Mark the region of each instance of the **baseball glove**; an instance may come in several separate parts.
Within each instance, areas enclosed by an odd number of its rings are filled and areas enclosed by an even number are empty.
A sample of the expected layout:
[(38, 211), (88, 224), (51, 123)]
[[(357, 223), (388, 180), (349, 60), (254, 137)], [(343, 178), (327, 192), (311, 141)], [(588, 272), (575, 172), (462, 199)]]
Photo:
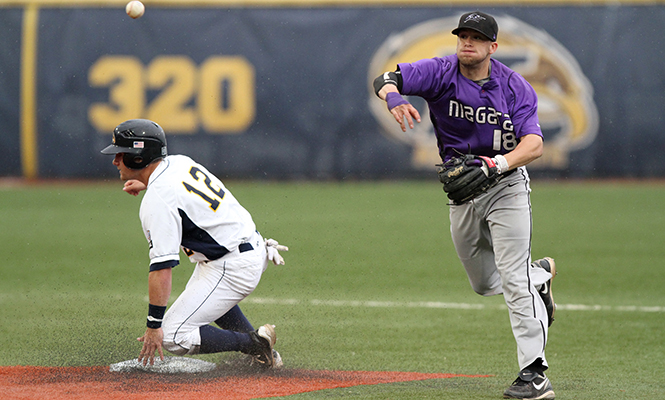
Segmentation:
[(440, 180), (443, 184), (443, 189), (453, 204), (459, 205), (471, 200), (479, 195), (484, 193), (497, 184), (501, 177), (498, 171), (494, 160), (488, 157), (468, 154), (452, 158), (442, 164), (436, 164), (437, 172)]

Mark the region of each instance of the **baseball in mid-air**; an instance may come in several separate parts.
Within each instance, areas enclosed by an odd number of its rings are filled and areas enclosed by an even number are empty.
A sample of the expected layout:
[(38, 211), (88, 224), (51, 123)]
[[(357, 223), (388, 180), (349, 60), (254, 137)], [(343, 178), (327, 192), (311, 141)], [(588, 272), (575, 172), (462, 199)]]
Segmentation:
[(145, 7), (142, 2), (137, 0), (133, 0), (128, 3), (127, 4), (125, 9), (128, 16), (129, 15), (131, 18), (135, 19), (139, 18), (143, 15), (145, 11)]

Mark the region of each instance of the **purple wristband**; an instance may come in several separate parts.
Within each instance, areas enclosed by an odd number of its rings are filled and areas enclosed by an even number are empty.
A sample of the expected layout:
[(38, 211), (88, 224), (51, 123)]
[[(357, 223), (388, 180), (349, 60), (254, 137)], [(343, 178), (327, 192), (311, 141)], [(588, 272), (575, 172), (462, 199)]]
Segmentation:
[(397, 92), (389, 92), (386, 96), (385, 100), (386, 100), (388, 110), (391, 110), (396, 107), (400, 105), (406, 104), (410, 104)]

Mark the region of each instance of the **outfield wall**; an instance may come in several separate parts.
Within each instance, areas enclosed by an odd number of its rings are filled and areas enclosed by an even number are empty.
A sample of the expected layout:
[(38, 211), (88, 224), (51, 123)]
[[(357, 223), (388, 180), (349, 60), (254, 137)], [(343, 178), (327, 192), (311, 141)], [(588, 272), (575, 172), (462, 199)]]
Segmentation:
[[(431, 176), (438, 154), (429, 122), (404, 135), (393, 122), (384, 105), (372, 94), (371, 80), (382, 71), (394, 69), (395, 64), (454, 52), (455, 37), (450, 34), (460, 14), (471, 9), (462, 2), (418, 1), (278, 1), (146, 1), (147, 12), (135, 21), (124, 15), (124, 1), (86, 1), (29, 0), (0, 2), (0, 147), (0, 176), (87, 178), (116, 176), (110, 157), (98, 153), (110, 140), (111, 128), (129, 118), (152, 118), (167, 130), (170, 153), (188, 153), (224, 178), (363, 178)], [(541, 123), (546, 135), (546, 155), (529, 169), (537, 176), (570, 177), (665, 177), (665, 135), (662, 130), (665, 101), (665, 44), (661, 27), (665, 17), (665, 2), (486, 2), (479, 8), (497, 16), (500, 26), (498, 59), (523, 74), (538, 91)], [(423, 104), (414, 98), (414, 104), (426, 115)]]

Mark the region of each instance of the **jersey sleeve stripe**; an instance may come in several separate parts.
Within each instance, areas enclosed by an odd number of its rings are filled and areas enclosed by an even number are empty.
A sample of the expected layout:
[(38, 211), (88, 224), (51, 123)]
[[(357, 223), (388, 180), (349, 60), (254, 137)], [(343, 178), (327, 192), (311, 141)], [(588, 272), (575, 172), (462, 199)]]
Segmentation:
[(163, 269), (172, 268), (178, 265), (180, 261), (176, 260), (166, 260), (168, 261), (158, 262), (154, 262), (150, 264), (150, 271), (162, 270)]

